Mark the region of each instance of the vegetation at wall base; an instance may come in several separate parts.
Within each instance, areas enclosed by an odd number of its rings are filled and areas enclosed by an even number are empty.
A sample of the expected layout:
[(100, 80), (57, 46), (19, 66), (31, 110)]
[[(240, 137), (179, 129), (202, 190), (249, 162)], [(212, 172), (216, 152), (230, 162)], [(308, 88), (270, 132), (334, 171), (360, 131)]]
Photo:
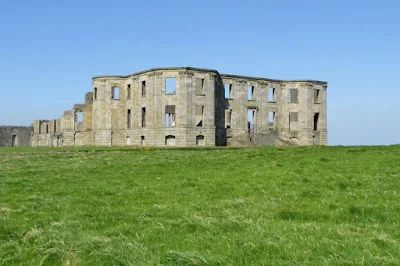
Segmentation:
[(364, 265), (400, 265), (400, 146), (360, 146), (356, 147), (295, 147), (285, 148), (263, 147), (231, 148), (177, 148), (173, 149), (113, 147), (51, 148), (0, 148), (0, 265)]

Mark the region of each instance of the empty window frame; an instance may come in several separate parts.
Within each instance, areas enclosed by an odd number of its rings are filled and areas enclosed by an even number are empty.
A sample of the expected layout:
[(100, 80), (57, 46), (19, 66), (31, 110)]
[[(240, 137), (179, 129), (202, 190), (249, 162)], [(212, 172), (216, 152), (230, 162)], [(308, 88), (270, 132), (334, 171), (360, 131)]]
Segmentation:
[(94, 88), (94, 100), (97, 100), (97, 92), (98, 92), (97, 88)]
[(204, 125), (203, 119), (204, 115), (204, 106), (200, 105), (196, 105), (196, 112), (195, 123), (196, 127), (203, 127)]
[(146, 96), (146, 81), (141, 81), (141, 95), (142, 97)]
[(232, 110), (230, 109), (225, 109), (225, 128), (231, 128), (232, 118)]
[(110, 98), (115, 99), (120, 99), (120, 91), (119, 87), (112, 87), (112, 97)]
[(298, 113), (296, 112), (290, 112), (289, 115), (289, 131), (298, 131)]
[(248, 108), (247, 111), (248, 120), (247, 125), (247, 131), (249, 132), (253, 132), (255, 127), (256, 115), (256, 109), (252, 108)]
[(165, 126), (168, 127), (175, 127), (176, 124), (175, 119), (175, 105), (166, 105), (165, 108)]
[(168, 94), (174, 94), (176, 90), (176, 78), (165, 78), (165, 93)]
[(320, 90), (318, 89), (314, 89), (314, 103), (320, 103)]
[(131, 95), (132, 93), (131, 88), (131, 84), (128, 84), (127, 87), (127, 99), (131, 99)]
[(196, 137), (196, 145), (203, 146), (205, 145), (205, 139), (203, 135), (199, 135), (197, 136)]
[(293, 103), (297, 103), (298, 101), (298, 89), (289, 89), (289, 102)]
[(200, 78), (196, 78), (196, 94), (204, 94), (204, 79)]
[(268, 116), (268, 127), (271, 128), (274, 126), (276, 113), (275, 111), (269, 111)]
[(248, 98), (248, 100), (254, 100), (254, 86), (249, 85), (248, 88), (247, 92)]
[(131, 129), (131, 119), (132, 121), (131, 116), (131, 109), (128, 109), (127, 112), (127, 129)]
[(268, 88), (268, 101), (271, 102), (276, 102), (275, 89), (276, 88), (270, 87), (272, 88)]
[(319, 130), (318, 125), (319, 117), (319, 113), (314, 113), (314, 131), (315, 131)]
[(226, 99), (228, 99), (232, 98), (232, 84), (224, 84), (225, 96)]
[(81, 131), (83, 128), (83, 112), (79, 111), (78, 110), (75, 114), (75, 130), (77, 131)]
[(142, 119), (141, 123), (142, 121), (141, 125), (142, 127), (146, 127), (146, 107), (144, 107), (142, 108), (141, 121)]

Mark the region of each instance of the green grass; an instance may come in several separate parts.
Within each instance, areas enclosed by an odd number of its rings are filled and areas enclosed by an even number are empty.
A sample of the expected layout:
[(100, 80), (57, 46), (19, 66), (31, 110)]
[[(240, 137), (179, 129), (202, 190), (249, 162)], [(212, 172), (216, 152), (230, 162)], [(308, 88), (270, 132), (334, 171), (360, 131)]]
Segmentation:
[(400, 146), (382, 147), (215, 148), (194, 149), (82, 148), (57, 149), (9, 148), (0, 149), (0, 265), (400, 265)]

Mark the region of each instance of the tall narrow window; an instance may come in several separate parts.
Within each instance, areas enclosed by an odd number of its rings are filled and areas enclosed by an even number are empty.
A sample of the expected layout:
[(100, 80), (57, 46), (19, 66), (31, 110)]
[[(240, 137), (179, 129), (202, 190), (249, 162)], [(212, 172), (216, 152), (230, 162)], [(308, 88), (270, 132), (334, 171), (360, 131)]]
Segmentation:
[(296, 112), (290, 112), (289, 115), (289, 130), (292, 131), (298, 131), (298, 113)]
[(228, 99), (232, 98), (232, 84), (226, 84), (224, 85), (225, 93), (225, 98)]
[(204, 79), (198, 78), (196, 80), (196, 94), (204, 94)]
[(129, 83), (127, 86), (127, 99), (130, 99), (131, 97), (131, 86)]
[(225, 128), (231, 128), (232, 112), (232, 110), (230, 109), (225, 109)]
[(146, 96), (146, 81), (142, 81), (141, 84), (141, 95), (142, 97)]
[(268, 91), (268, 101), (271, 102), (276, 102), (275, 95), (275, 88), (269, 88)]
[(196, 118), (195, 123), (197, 127), (203, 127), (204, 125), (203, 119), (204, 113), (204, 106), (198, 105), (196, 105)]
[(174, 94), (176, 89), (176, 78), (165, 78), (165, 93), (168, 94)]
[(75, 130), (77, 131), (81, 131), (83, 128), (83, 112), (79, 111), (78, 110), (75, 114)]
[(127, 112), (127, 128), (130, 129), (131, 129), (131, 109), (128, 109)]
[(119, 87), (112, 87), (112, 99), (120, 99), (120, 91)]
[(175, 127), (175, 105), (166, 105), (165, 108), (165, 126), (168, 127)]
[(248, 86), (248, 93), (247, 91), (248, 95), (248, 100), (253, 100), (254, 88), (254, 86)]
[(272, 128), (274, 126), (275, 120), (275, 111), (269, 111), (268, 120), (268, 124), (269, 128)]
[(255, 118), (256, 114), (256, 109), (252, 108), (248, 108), (247, 111), (248, 109), (248, 116), (247, 114), (248, 118), (247, 127), (248, 132), (254, 132), (256, 117)]
[(142, 109), (142, 127), (146, 127), (146, 109), (144, 106)]
[(318, 123), (319, 117), (319, 113), (314, 113), (314, 129), (315, 131), (318, 130)]
[(97, 88), (94, 88), (94, 100), (97, 100)]
[(289, 102), (293, 103), (297, 103), (298, 101), (298, 89), (289, 89)]
[(320, 94), (320, 90), (318, 89), (314, 89), (314, 103), (320, 103), (319, 94)]

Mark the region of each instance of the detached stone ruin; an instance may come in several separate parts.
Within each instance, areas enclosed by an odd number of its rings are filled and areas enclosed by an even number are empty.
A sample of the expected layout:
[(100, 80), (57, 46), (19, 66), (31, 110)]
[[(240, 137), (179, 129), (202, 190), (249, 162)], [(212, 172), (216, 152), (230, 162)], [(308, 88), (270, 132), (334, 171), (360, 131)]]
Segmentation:
[(94, 76), (92, 92), (86, 92), (84, 104), (75, 104), (72, 109), (64, 112), (59, 119), (35, 120), (31, 140), (31, 146), (124, 146), (129, 145), (170, 146), (283, 145), (327, 145), (327, 110), (326, 106), (327, 82), (312, 80), (282, 80), (226, 74), (221, 74), (216, 70), (185, 67), (174, 67), (170, 68), (155, 68), (124, 76)]

